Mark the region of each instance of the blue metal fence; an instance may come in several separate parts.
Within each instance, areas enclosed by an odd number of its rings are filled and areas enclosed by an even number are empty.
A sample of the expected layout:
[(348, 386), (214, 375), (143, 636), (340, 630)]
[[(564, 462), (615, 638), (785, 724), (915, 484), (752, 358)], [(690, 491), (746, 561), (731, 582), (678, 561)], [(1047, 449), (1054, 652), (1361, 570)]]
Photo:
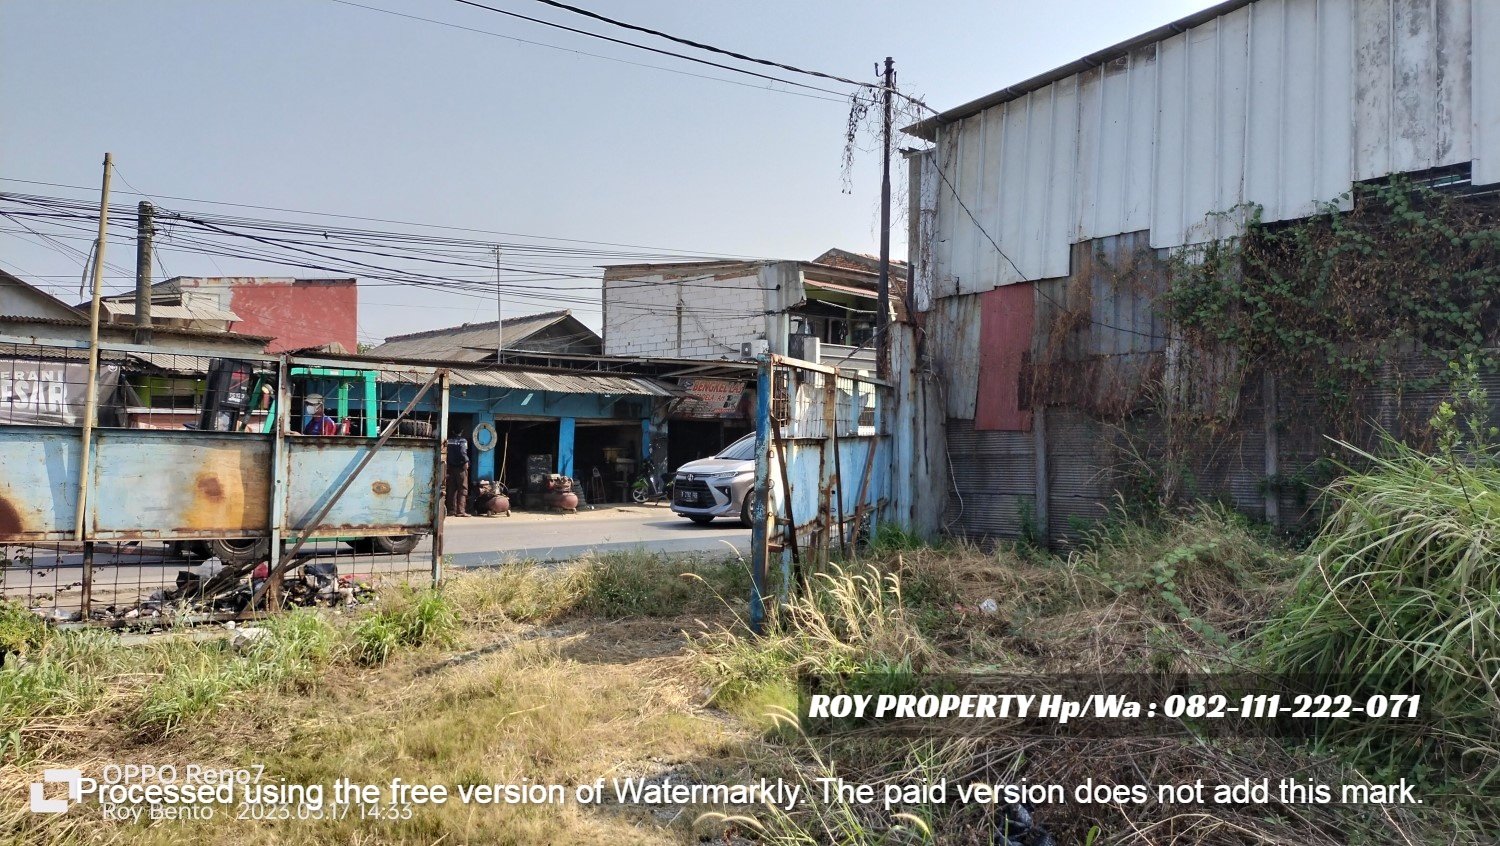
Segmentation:
[[(867, 531), (879, 522), (889, 502), (892, 456), (890, 387), (884, 382), (819, 364), (773, 355), (761, 359), (758, 379), (756, 480), (753, 505), (752, 562), (754, 585), (750, 611), (751, 626), (759, 632), (766, 615), (766, 600), (777, 593), (784, 598), (813, 570), (825, 564), (834, 553), (847, 554)], [(772, 561), (780, 585), (771, 587)]]

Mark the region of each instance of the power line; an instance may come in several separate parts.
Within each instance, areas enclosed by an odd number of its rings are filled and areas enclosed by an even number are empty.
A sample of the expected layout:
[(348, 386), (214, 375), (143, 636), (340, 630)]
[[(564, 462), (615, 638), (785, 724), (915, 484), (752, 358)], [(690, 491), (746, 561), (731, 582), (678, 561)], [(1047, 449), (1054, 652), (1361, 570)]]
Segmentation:
[[(498, 8), (471, 0), (453, 0), (461, 4), (514, 18), (589, 37), (662, 55), (668, 56), (749, 76), (820, 92), (844, 96), (843, 92), (784, 79), (750, 70), (633, 42)], [(829, 75), (828, 79), (838, 79)]]
[[(704, 253), (644, 245), (538, 235), (382, 218), (247, 204), (159, 194), (159, 199), (301, 215), (426, 228), (479, 234), (526, 238), (537, 240), (650, 250), (666, 253), (679, 253), (683, 256), (712, 257), (730, 259), (773, 260), (768, 257), (725, 253)], [(0, 176), (1, 181), (93, 192), (97, 188)], [(135, 191), (120, 191), (116, 193), (152, 197)]]
[(827, 97), (814, 93), (787, 90), (673, 68), (638, 62), (519, 37), (449, 22), (356, 3), (351, 0), (330, 0), (336, 3), (361, 9), (507, 40), (518, 43), (541, 47), (633, 66), (661, 71), (763, 91), (796, 96), (829, 102), (842, 103), (847, 102), (841, 97)]
[[(883, 90), (886, 86), (865, 82), (861, 82), (832, 74), (803, 68), (770, 60), (753, 57), (740, 53), (605, 16), (594, 12), (554, 0), (535, 0), (545, 5), (563, 10), (625, 29), (665, 39), (679, 44), (757, 64), (864, 88)], [(461, 3), (497, 11), (501, 11), (470, 0), (455, 0)]]

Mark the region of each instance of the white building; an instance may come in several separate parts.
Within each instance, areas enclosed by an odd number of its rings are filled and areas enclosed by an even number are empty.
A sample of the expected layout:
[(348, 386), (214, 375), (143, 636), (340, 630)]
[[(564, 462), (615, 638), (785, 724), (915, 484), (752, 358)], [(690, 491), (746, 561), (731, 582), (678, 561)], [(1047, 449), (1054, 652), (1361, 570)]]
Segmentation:
[[(863, 370), (874, 370), (873, 341), (876, 313), (877, 263), (874, 258), (835, 249), (810, 262), (718, 260), (660, 264), (611, 265), (603, 269), (604, 351), (605, 355), (710, 360), (753, 358), (763, 350), (806, 357), (816, 348), (822, 361)], [(893, 313), (899, 313), (905, 278), (904, 263), (893, 262), (891, 285)], [(806, 343), (802, 338), (816, 338), (817, 344)]]

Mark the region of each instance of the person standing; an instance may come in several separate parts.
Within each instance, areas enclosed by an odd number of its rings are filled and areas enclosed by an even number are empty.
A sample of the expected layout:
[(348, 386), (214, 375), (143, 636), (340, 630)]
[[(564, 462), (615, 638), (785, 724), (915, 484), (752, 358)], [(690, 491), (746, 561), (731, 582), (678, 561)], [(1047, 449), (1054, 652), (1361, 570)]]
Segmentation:
[(455, 434), (447, 440), (446, 473), (446, 504), (447, 514), (454, 516), (467, 516), (469, 464), (469, 453), (467, 440), (460, 434)]

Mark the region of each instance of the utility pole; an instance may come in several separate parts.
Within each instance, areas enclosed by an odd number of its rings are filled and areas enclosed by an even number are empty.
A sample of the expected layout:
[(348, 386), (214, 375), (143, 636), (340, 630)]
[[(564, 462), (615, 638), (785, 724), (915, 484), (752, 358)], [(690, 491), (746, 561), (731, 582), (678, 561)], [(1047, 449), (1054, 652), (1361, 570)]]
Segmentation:
[(882, 167), (880, 245), (876, 328), (877, 375), (884, 380), (890, 378), (890, 268), (891, 162), (892, 102), (895, 79), (893, 58), (886, 57), (884, 66), (882, 100), (883, 113), (882, 126)]
[(81, 432), (81, 455), (79, 467), (79, 490), (75, 526), (75, 539), (82, 541), (84, 537), (87, 508), (86, 496), (90, 467), (91, 439), (98, 398), (97, 382), (99, 358), (99, 344), (100, 304), (104, 256), (107, 238), (108, 206), (112, 166), (112, 154), (106, 152), (104, 160), (97, 241), (92, 271), (92, 293), (90, 313), (90, 340), (85, 403)]
[(142, 200), (138, 203), (137, 224), (137, 265), (136, 269), (135, 332), (134, 339), (136, 344), (149, 344), (152, 336), (151, 328), (152, 324), (151, 308), (153, 240), (154, 234), (154, 207), (150, 202)]
[(496, 245), (495, 252), (495, 365), (499, 365), (499, 360), (505, 353), (505, 315), (499, 300), (499, 249)]

